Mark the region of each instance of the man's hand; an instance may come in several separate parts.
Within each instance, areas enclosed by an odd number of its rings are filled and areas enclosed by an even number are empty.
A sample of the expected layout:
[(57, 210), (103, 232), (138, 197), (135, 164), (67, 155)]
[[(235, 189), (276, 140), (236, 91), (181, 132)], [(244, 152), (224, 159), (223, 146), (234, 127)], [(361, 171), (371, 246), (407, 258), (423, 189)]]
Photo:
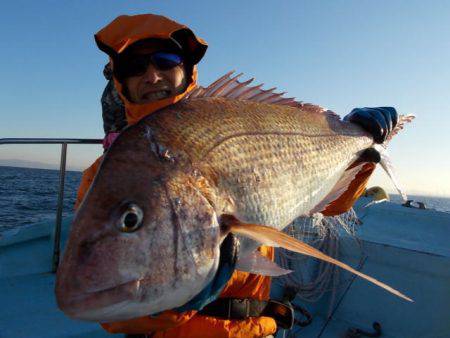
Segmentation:
[(373, 137), (375, 142), (380, 144), (384, 142), (389, 134), (397, 124), (398, 120), (398, 114), (395, 108), (391, 107), (377, 107), (373, 108), (354, 108), (349, 114), (344, 117), (344, 121), (346, 121), (357, 124), (370, 133)]

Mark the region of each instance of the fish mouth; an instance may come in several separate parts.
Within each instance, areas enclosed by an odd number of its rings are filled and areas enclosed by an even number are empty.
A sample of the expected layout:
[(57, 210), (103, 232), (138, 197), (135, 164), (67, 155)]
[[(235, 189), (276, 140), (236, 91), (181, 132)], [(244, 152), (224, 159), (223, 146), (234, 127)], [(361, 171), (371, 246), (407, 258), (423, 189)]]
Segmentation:
[(72, 292), (63, 290), (57, 290), (57, 302), (60, 309), (70, 317), (77, 319), (92, 321), (98, 321), (97, 315), (98, 316), (100, 312), (102, 320), (106, 316), (104, 309), (110, 308), (117, 304), (134, 302), (139, 299), (141, 292), (140, 284), (142, 279), (137, 279), (120, 284), (109, 288), (87, 292)]

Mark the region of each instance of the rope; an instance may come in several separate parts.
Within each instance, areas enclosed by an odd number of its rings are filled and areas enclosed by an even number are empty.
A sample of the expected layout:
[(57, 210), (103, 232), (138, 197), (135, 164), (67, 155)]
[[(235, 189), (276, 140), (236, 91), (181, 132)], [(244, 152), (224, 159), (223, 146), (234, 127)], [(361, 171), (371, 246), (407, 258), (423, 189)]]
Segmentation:
[[(329, 309), (328, 314), (330, 314), (334, 306), (337, 292), (349, 278), (343, 279), (339, 272), (339, 268), (334, 265), (282, 249), (277, 249), (276, 254), (276, 258), (279, 265), (286, 269), (295, 270), (291, 273), (277, 278), (275, 282), (283, 284), (281, 286), (292, 288), (296, 291), (297, 297), (300, 301), (312, 303), (316, 302), (323, 296), (325, 292), (331, 291)], [(318, 213), (312, 217), (301, 217), (297, 219), (287, 227), (286, 232), (293, 237), (298, 239), (312, 246), (334, 258), (338, 258), (340, 246), (340, 239), (343, 230), (356, 240), (361, 250), (361, 244), (357, 239), (355, 234), (357, 226), (360, 223), (355, 212), (352, 209), (348, 212), (338, 216), (326, 217)]]

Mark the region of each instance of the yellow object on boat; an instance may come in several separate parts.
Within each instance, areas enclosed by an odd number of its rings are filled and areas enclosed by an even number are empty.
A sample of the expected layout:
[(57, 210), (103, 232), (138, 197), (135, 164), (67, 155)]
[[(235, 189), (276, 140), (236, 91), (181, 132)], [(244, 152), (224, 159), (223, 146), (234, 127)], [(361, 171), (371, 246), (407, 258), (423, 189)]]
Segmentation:
[(366, 189), (364, 195), (366, 197), (370, 197), (374, 200), (372, 201), (388, 201), (390, 200), (389, 196), (385, 191), (384, 189), (378, 186), (377, 186)]

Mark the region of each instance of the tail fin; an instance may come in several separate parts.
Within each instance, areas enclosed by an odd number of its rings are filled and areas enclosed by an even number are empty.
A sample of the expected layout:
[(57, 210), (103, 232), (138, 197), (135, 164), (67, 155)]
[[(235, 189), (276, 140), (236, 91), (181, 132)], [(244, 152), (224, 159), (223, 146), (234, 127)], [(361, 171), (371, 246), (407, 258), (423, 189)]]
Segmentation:
[(416, 117), (413, 115), (400, 115), (399, 120), (396, 126), (388, 136), (385, 142), (381, 145), (375, 145), (374, 148), (380, 153), (381, 159), (380, 163), (382, 167), (388, 175), (399, 193), (404, 201), (405, 203), (408, 199), (406, 194), (401, 187), (398, 181), (394, 172), (394, 167), (390, 158), (387, 152), (386, 147), (388, 143), (399, 131), (403, 129), (405, 124), (410, 122)]
[(388, 136), (386, 140), (383, 144), (383, 146), (386, 146), (387, 144), (392, 138), (394, 136), (401, 130), (403, 129), (405, 124), (408, 123), (410, 123), (415, 117), (414, 115), (410, 114), (408, 115), (401, 115), (399, 116), (399, 120), (396, 126), (391, 132)]
[[(326, 212), (333, 210), (333, 214), (337, 210), (344, 212), (349, 209), (356, 199), (362, 192), (361, 187), (363, 188), (367, 182), (369, 176), (372, 172), (372, 169), (368, 170), (364, 165), (368, 162), (380, 163), (381, 165), (393, 182), (396, 188), (406, 202), (407, 197), (401, 188), (395, 176), (392, 163), (387, 153), (386, 148), (387, 144), (392, 138), (396, 134), (405, 127), (403, 126), (414, 119), (413, 115), (400, 116), (396, 126), (388, 136), (386, 141), (382, 145), (376, 144), (362, 152), (359, 158), (347, 168), (343, 175), (325, 198), (320, 202), (309, 212), (310, 214)], [(347, 194), (344, 200), (340, 199)], [(342, 203), (345, 199), (346, 203)]]
[(397, 179), (394, 171), (394, 167), (390, 158), (388, 155), (387, 149), (381, 146), (380, 147), (376, 147), (380, 154), (381, 158), (380, 164), (387, 174), (393, 183), (395, 187), (401, 196), (404, 202), (406, 202), (408, 198), (406, 194), (401, 187)]

